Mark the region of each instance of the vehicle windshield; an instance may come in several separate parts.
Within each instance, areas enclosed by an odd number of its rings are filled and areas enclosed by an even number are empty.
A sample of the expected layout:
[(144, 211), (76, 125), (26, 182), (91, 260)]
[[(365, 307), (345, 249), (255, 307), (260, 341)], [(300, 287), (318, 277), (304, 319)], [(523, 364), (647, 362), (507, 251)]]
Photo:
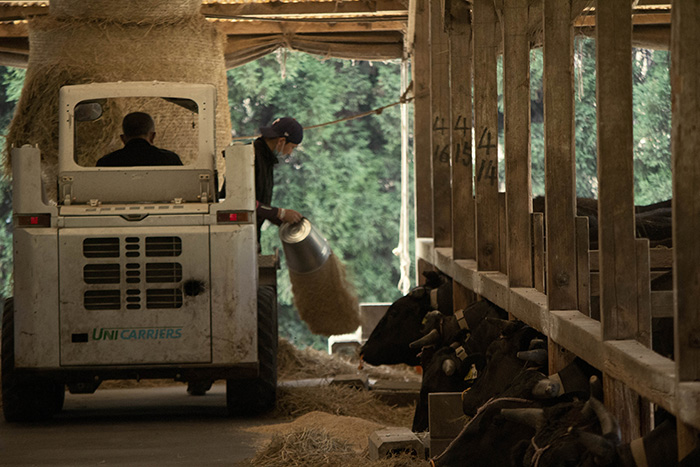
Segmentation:
[(121, 139), (123, 117), (132, 112), (144, 112), (151, 115), (155, 123), (155, 138), (152, 144), (158, 148), (176, 153), (184, 165), (192, 164), (196, 161), (198, 154), (199, 133), (198, 108), (197, 103), (189, 99), (150, 97), (120, 97), (78, 102), (74, 109), (75, 121), (74, 132), (74, 159), (77, 164), (84, 167), (94, 167), (99, 159), (108, 154), (123, 148), (124, 144)]

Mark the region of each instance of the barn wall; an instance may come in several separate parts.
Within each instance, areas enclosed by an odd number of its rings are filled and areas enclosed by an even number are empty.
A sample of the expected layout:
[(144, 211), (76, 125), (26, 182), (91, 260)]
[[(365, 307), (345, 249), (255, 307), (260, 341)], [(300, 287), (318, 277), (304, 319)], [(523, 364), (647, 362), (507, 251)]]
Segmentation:
[[(416, 53), (436, 38), (435, 27), (440, 27), (451, 47), (450, 66), (459, 68), (471, 63), (471, 72), (451, 75), (449, 104), (464, 109), (465, 88), (473, 77), (474, 147), (466, 158), (475, 162), (465, 173), (459, 165), (465, 158), (462, 140), (452, 137), (448, 156), (452, 169), (445, 172), (435, 146), (445, 142), (433, 132), (418, 132), (419, 114), (416, 110), (415, 148), (432, 148), (416, 154), (416, 167), (432, 163), (430, 173), (416, 171), (416, 182), (433, 189), (416, 196), (437, 200), (428, 207), (436, 211), (443, 205), (437, 201), (450, 199), (443, 188), (452, 186), (452, 236), (444, 235), (445, 214), (430, 213), (418, 202), (416, 219), (433, 218), (433, 229), (417, 228), (416, 255), (423, 269), (433, 267), (449, 275), (462, 289), (485, 297), (542, 332), (565, 353), (578, 355), (605, 373), (606, 403), (619, 415), (627, 439), (646, 432), (650, 427), (648, 410), (629, 411), (641, 398), (673, 412), (686, 427), (686, 435), (700, 429), (700, 286), (700, 239), (697, 235), (700, 216), (700, 198), (693, 186), (700, 184), (699, 158), (700, 82), (697, 71), (700, 66), (700, 8), (694, 0), (679, 0), (673, 3), (672, 30), (674, 225), (673, 249), (650, 249), (648, 241), (635, 238), (633, 193), (631, 53), (633, 31), (630, 2), (606, 2), (596, 13), (599, 155), (599, 250), (589, 250), (587, 218), (576, 218), (573, 68), (573, 34), (581, 3), (574, 0), (544, 0), (542, 10), (528, 8), (528, 0), (509, 0), (505, 10), (496, 10), (492, 0), (473, 0), (471, 12), (453, 10), (451, 2), (432, 0), (422, 15), (417, 15), (414, 41)], [(529, 72), (527, 57), (535, 32), (544, 44), (546, 215), (532, 212), (530, 177), (529, 130)], [(494, 122), (497, 95), (494, 90), (496, 57), (504, 53), (506, 193), (499, 195), (489, 182), (489, 164), (494, 167), (496, 138), (487, 139)], [(675, 316), (675, 362), (651, 350), (651, 317)], [(652, 292), (649, 285), (660, 269), (675, 269), (675, 292)], [(435, 58), (413, 62), (415, 76), (431, 76), (426, 67), (439, 62)], [(591, 315), (591, 295), (600, 296), (600, 316)], [(429, 90), (440, 97), (446, 86), (434, 80)], [(439, 104), (440, 116), (460, 114)], [(474, 45), (459, 49), (460, 40)]]

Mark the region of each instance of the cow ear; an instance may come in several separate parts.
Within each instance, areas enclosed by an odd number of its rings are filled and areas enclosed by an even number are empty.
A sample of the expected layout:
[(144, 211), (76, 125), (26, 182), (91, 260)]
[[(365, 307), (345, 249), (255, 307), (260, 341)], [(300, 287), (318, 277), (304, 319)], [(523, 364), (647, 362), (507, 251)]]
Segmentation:
[(440, 276), (437, 272), (433, 271), (424, 271), (423, 276), (425, 277), (426, 281), (424, 285), (431, 288), (437, 288), (441, 284), (441, 280)]

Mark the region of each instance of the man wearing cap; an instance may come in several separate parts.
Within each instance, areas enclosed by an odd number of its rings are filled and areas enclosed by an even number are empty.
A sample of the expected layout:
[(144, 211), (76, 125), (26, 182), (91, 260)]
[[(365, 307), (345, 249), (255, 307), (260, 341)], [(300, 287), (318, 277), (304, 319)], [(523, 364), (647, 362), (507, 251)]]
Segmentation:
[(270, 126), (260, 128), (261, 136), (254, 141), (255, 155), (255, 185), (257, 205), (256, 211), (258, 222), (258, 242), (260, 238), (260, 231), (262, 223), (267, 220), (277, 225), (284, 223), (296, 223), (302, 219), (302, 215), (294, 210), (271, 206), (274, 183), (274, 166), (279, 162), (278, 157), (290, 155), (295, 148), (300, 144), (303, 138), (303, 128), (293, 117), (277, 118)]

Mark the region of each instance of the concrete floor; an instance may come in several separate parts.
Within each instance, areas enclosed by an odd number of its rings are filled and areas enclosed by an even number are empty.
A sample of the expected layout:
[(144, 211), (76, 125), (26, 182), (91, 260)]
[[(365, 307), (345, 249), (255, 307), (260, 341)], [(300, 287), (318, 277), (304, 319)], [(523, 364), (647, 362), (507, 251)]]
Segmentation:
[(225, 384), (218, 383), (204, 396), (189, 396), (184, 385), (180, 386), (137, 389), (99, 389), (93, 395), (72, 395), (67, 393), (63, 411), (50, 421), (36, 424), (9, 424), (0, 420), (0, 466), (68, 466), (119, 465), (140, 466), (185, 465), (195, 466), (218, 465), (250, 465), (246, 461), (253, 457), (257, 445), (268, 440), (265, 436), (243, 430), (249, 427), (270, 424), (282, 421), (263, 417), (258, 419), (228, 418), (225, 414)]

